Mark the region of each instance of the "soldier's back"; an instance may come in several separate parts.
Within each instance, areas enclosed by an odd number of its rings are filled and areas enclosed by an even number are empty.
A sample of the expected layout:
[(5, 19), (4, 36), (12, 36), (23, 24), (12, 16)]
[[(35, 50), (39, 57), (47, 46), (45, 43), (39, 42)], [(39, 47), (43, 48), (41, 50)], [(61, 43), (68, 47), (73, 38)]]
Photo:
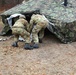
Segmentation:
[(42, 22), (47, 21), (44, 17), (43, 15), (37, 14), (35, 15), (33, 15), (32, 18), (34, 21), (38, 23), (38, 22)]
[(26, 21), (25, 19), (18, 19), (13, 26), (14, 27), (24, 27), (24, 25)]

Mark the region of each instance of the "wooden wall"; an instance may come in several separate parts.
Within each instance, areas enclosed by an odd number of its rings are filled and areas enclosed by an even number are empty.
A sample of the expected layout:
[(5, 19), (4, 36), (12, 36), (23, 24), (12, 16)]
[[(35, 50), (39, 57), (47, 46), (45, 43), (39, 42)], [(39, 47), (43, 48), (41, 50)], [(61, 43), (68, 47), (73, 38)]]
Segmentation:
[(8, 9), (16, 5), (21, 3), (23, 0), (0, 0), (0, 11), (3, 11)]

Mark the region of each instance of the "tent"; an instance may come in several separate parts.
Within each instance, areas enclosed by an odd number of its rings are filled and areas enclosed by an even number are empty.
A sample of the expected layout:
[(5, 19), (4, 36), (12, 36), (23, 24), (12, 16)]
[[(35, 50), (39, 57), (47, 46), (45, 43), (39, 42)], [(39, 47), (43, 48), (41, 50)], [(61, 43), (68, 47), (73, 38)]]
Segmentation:
[(25, 15), (27, 16), (27, 20), (29, 21), (32, 14), (36, 13), (40, 13), (44, 15), (46, 15), (44, 16), (48, 19), (49, 23), (49, 26), (47, 27), (49, 31), (56, 35), (56, 37), (60, 39), (62, 41), (60, 42), (67, 43), (75, 41), (76, 37), (76, 14), (75, 16), (76, 12), (76, 8), (75, 4), (72, 4), (72, 2), (74, 3), (76, 2), (75, 0), (71, 1), (73, 0), (69, 0), (68, 5), (66, 6), (63, 5), (63, 1), (61, 0), (29, 0), (29, 1), (22, 3), (8, 10), (1, 14), (2, 20), (5, 25), (5, 26), (4, 28), (8, 26), (8, 29), (2, 29), (5, 30), (0, 33), (4, 33), (3, 35), (7, 33), (10, 29), (8, 25), (6, 25), (5, 19), (9, 16), (16, 13), (20, 13)]

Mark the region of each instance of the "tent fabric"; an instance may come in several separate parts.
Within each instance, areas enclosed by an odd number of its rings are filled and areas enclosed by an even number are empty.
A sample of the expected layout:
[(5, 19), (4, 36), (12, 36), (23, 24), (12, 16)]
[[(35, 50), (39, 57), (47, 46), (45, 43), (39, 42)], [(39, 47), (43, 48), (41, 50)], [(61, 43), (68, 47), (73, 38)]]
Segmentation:
[[(1, 14), (1, 15), (3, 19), (3, 22), (5, 18), (10, 15), (17, 13), (21, 13), (30, 15), (32, 12), (32, 14), (40, 12), (38, 13), (40, 13), (44, 15), (45, 15), (45, 16), (49, 21), (50, 22), (48, 27), (47, 27), (50, 31), (51, 32), (57, 36), (55, 37), (58, 37), (61, 41), (61, 42), (65, 43), (72, 42), (76, 40), (76, 14), (75, 16), (76, 12), (76, 6), (72, 4), (72, 2), (75, 3), (76, 1), (69, 0), (67, 7), (66, 8), (63, 4), (63, 0), (29, 0), (29, 1), (22, 3), (8, 10)], [(50, 24), (51, 23), (53, 24)]]

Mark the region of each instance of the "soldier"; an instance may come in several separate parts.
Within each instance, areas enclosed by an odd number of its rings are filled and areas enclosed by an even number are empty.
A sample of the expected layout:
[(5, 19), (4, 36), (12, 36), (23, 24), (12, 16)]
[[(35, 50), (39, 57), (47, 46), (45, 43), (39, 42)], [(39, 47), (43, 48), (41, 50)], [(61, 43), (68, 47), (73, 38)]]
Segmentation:
[[(46, 19), (44, 15), (37, 14), (33, 14), (30, 21), (30, 29), (33, 29), (31, 30), (30, 30), (32, 35), (32, 40), (34, 44), (33, 43), (33, 48), (39, 48), (39, 42), (42, 42), (42, 39), (44, 35), (44, 31), (48, 24), (48, 20)], [(39, 34), (39, 35), (38, 36), (38, 34)]]
[(32, 46), (29, 44), (31, 43), (30, 34), (28, 31), (29, 25), (27, 21), (25, 20), (25, 16), (21, 15), (20, 16), (19, 18), (12, 27), (12, 34), (16, 35), (15, 36), (14, 39), (14, 43), (11, 45), (14, 47), (18, 47), (18, 40), (19, 36), (23, 37), (25, 41), (25, 44), (24, 49), (32, 49)]

